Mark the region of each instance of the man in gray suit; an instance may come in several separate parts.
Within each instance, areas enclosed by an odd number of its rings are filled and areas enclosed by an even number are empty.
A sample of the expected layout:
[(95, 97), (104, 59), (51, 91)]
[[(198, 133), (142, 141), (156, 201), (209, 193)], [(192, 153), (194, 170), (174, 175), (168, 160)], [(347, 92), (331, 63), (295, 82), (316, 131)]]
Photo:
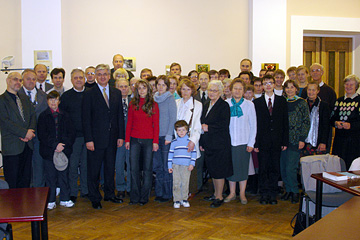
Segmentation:
[(46, 82), (47, 74), (48, 74), (48, 70), (46, 66), (42, 64), (37, 64), (36, 66), (35, 64), (34, 71), (36, 72), (37, 78), (36, 88), (41, 90), (45, 92), (46, 92), (52, 88), (53, 88), (53, 85), (49, 83)]
[[(37, 76), (34, 70), (27, 69), (22, 72), (23, 85), (19, 91), (19, 95), (22, 95), (27, 97), (35, 108), (36, 120), (42, 112), (47, 109), (48, 105), (47, 104), (47, 97), (46, 93), (39, 89), (35, 88)], [(43, 166), (43, 159), (40, 155), (39, 150), (39, 141), (37, 137), (33, 138), (34, 146), (32, 161), (32, 182), (34, 187), (45, 187), (45, 182)]]
[(0, 97), (0, 123), (2, 146), (4, 173), (5, 179), (8, 183), (10, 188), (22, 188), (30, 186), (31, 172), (31, 161), (33, 148), (33, 144), (32, 140), (35, 136), (36, 118), (34, 108), (29, 100), (25, 97), (17, 94), (21, 87), (21, 75), (16, 72), (11, 72), (6, 79), (7, 89)]

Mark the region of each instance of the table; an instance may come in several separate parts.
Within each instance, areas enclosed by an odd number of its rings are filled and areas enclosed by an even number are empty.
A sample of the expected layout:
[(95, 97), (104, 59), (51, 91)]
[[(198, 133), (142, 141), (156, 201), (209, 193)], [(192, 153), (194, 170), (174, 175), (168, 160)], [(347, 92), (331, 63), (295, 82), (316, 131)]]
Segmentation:
[(296, 235), (293, 239), (305, 240), (309, 239), (324, 240), (335, 239), (358, 240), (360, 233), (360, 227), (359, 229), (358, 224), (360, 217), (360, 198), (354, 197), (330, 213), (320, 220), (313, 224), (303, 231)]
[(32, 239), (40, 240), (40, 226), (41, 228), (41, 238), (44, 240), (48, 240), (47, 215), (47, 206), (49, 187), (42, 187), (40, 188), (28, 188), (6, 189), (0, 190), (0, 223), (21, 222), (31, 222)]
[[(315, 179), (316, 179), (316, 202), (315, 215), (315, 219), (317, 220), (321, 219), (322, 201), (323, 183), (329, 184), (330, 185), (341, 190), (357, 196), (360, 196), (360, 192), (352, 189), (349, 187), (355, 186), (359, 186), (360, 184), (360, 178), (353, 179), (349, 179), (345, 181), (333, 181), (322, 176), (322, 173), (318, 173), (316, 174), (312, 174), (311, 177)], [(348, 172), (353, 173), (359, 175), (360, 175), (360, 171), (350, 171)]]

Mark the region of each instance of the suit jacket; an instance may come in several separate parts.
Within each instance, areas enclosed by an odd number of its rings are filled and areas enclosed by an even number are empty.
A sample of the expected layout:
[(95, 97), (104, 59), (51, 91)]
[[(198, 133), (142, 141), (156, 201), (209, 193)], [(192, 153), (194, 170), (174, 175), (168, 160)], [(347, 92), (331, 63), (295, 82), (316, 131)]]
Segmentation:
[[(38, 118), (41, 113), (46, 110), (48, 106), (47, 101), (47, 94), (41, 90), (39, 89), (35, 89), (37, 90), (36, 97), (36, 102), (34, 103), (32, 103), (35, 109), (36, 116), (38, 120)], [(29, 99), (27, 93), (26, 94), (23, 87), (18, 91), (19, 95), (23, 95), (27, 97), (28, 101)]]
[(123, 112), (121, 91), (110, 86), (109, 89), (109, 108), (107, 105), (98, 85), (84, 92), (82, 108), (83, 130), (85, 142), (89, 142), (93, 141), (96, 148), (104, 149), (112, 145), (116, 146), (117, 139), (125, 139), (125, 129)]
[(282, 146), (288, 146), (289, 138), (289, 129), (288, 116), (287, 103), (285, 97), (275, 95), (272, 113), (271, 117), (267, 106), (267, 102), (265, 99), (265, 95), (261, 96), (261, 97), (254, 100), (257, 118), (257, 129), (256, 142), (254, 147), (256, 148), (268, 150), (271, 149), (275, 149), (280, 150)]
[[(202, 103), (201, 100), (202, 96), (200, 96), (200, 90), (198, 90), (194, 97), (194, 98), (200, 102), (201, 103)], [(208, 102), (209, 104), (210, 100), (207, 96), (207, 98), (203, 104), (203, 108)]]
[(72, 146), (75, 140), (75, 129), (73, 125), (69, 115), (65, 112), (60, 110), (58, 114), (58, 134), (56, 137), (56, 127), (54, 117), (49, 107), (45, 111), (40, 114), (38, 121), (38, 136), (40, 143), (40, 154), (43, 159), (48, 159), (52, 160), (56, 148), (59, 143), (63, 143), (65, 144), (63, 152), (69, 159), (72, 152)]
[[(25, 143), (18, 138), (23, 138), (26, 136), (28, 129), (36, 130), (36, 117), (35, 113), (34, 108), (31, 103), (26, 96), (20, 95), (19, 96), (22, 104), (25, 121), (24, 122), (21, 116), (17, 105), (10, 95), (6, 90), (0, 97), (0, 123), (2, 146), (2, 153), (4, 156), (15, 155), (22, 153), (25, 147)], [(28, 146), (33, 150), (33, 142), (32, 140), (28, 142)]]

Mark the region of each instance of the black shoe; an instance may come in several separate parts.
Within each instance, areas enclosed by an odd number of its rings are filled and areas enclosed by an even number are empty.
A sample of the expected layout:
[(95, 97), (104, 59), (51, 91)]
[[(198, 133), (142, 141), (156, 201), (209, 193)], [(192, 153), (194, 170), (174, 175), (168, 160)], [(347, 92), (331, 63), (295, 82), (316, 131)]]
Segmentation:
[(206, 201), (211, 201), (211, 202), (215, 200), (215, 196), (213, 195), (209, 196), (202, 198)]
[(274, 205), (278, 204), (277, 199), (276, 201), (276, 197), (271, 197), (269, 201), (269, 204)]
[(104, 201), (110, 201), (114, 203), (122, 203), (123, 201), (123, 200), (116, 197), (111, 197), (113, 198), (104, 198)]
[(129, 205), (135, 205), (139, 203), (137, 202), (135, 202), (131, 201), (130, 200)]
[(95, 209), (102, 209), (102, 206), (100, 202), (92, 202), (92, 207)]
[(120, 199), (125, 198), (125, 191), (118, 191), (116, 197)]
[(220, 200), (221, 199), (215, 199), (210, 205), (211, 208), (218, 208), (219, 207), (224, 203), (224, 199)]
[(265, 196), (261, 196), (260, 200), (259, 201), (260, 204), (265, 205), (269, 203), (268, 200), (269, 199)]
[(162, 202), (160, 201), (164, 198), (160, 197), (155, 197), (154, 201), (158, 202)]
[(291, 198), (291, 203), (294, 204), (298, 203), (299, 201), (299, 193), (296, 193), (292, 195)]
[(169, 202), (170, 199), (168, 198), (162, 198), (158, 201), (161, 203)]
[(283, 201), (287, 201), (292, 195), (294, 193), (290, 192), (286, 192), (285, 194), (281, 196), (281, 200)]
[(88, 198), (90, 196), (87, 194), (81, 194), (80, 197), (83, 198)]
[(146, 202), (144, 202), (140, 201), (139, 204), (141, 206), (143, 206), (148, 203)]
[(70, 196), (70, 200), (74, 203), (76, 203), (77, 197), (75, 196)]

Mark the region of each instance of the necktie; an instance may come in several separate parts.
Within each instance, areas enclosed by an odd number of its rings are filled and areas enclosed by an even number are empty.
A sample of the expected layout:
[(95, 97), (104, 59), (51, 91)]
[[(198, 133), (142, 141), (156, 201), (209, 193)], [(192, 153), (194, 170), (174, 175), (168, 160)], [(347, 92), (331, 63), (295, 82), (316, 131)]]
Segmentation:
[(28, 97), (29, 97), (31, 102), (32, 102), (31, 93), (31, 91), (27, 91), (28, 95)]
[(41, 83), (40, 85), (40, 89), (43, 90), (42, 85)]
[(204, 104), (206, 100), (206, 96), (205, 92), (203, 92), (201, 100), (202, 104)]
[(19, 111), (19, 112), (21, 116), (23, 121), (25, 122), (24, 114), (23, 109), (23, 107), (20, 99), (16, 94), (16, 101)]
[(268, 107), (270, 115), (272, 115), (272, 110), (273, 110), (271, 98), (269, 98), (268, 105)]
[(128, 107), (126, 103), (126, 99), (123, 99), (123, 113), (125, 118), (127, 116), (128, 108)]
[(103, 88), (103, 95), (106, 103), (109, 108), (109, 100), (106, 92), (106, 88)]

